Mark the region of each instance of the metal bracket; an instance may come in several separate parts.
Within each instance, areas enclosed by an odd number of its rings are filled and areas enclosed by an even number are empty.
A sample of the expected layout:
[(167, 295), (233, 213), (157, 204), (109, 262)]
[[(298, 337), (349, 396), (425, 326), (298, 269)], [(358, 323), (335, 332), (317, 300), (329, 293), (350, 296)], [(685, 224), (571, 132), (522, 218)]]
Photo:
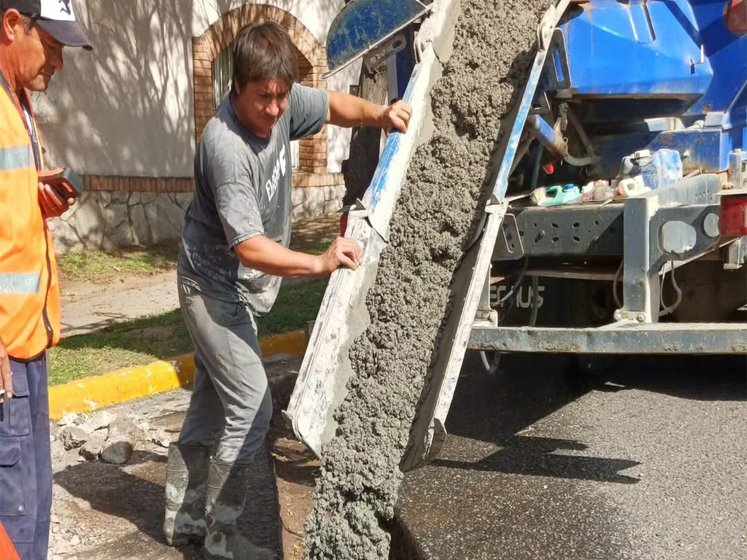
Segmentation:
[(726, 247), (725, 256), (723, 266), (725, 270), (736, 270), (742, 268), (747, 260), (747, 236), (737, 239)]
[(544, 14), (538, 27), (537, 32), (537, 42), (539, 51), (546, 51), (550, 46), (553, 34), (553, 31), (558, 23), (560, 18), (567, 8), (571, 0), (562, 0), (556, 5), (551, 5)]
[(737, 150), (732, 151), (729, 157), (728, 178), (729, 182), (733, 184), (735, 189), (747, 188), (747, 151)]
[(523, 242), (515, 214), (506, 214), (494, 249), (493, 260), (521, 260), (525, 255)]
[[(678, 266), (684, 261), (709, 252), (718, 246), (718, 236), (708, 224), (709, 216), (719, 214), (720, 207), (714, 200), (721, 183), (717, 175), (700, 175), (625, 201), (623, 218), (625, 235), (624, 244), (623, 307), (615, 312), (615, 319), (649, 323), (657, 323), (660, 303), (659, 274), (666, 261)], [(694, 233), (693, 239), (688, 240), (683, 237), (684, 228), (678, 228), (670, 232), (663, 232), (667, 223), (681, 223), (691, 228)], [(690, 205), (678, 207), (677, 202)]]
[(365, 55), (363, 59), (366, 66), (370, 72), (374, 72), (383, 65), (388, 58), (402, 51), (407, 46), (407, 38), (401, 33), (397, 33), (380, 46), (374, 49)]

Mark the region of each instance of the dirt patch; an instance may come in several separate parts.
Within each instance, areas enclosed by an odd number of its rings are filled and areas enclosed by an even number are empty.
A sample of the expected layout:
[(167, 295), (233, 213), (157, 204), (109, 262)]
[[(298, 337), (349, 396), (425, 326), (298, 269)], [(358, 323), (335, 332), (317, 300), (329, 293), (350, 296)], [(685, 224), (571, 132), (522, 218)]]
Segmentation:
[(532, 59), (537, 26), (548, 0), (509, 1), (463, 0), (456, 30), (454, 51), (432, 93), (435, 131), (431, 140), (415, 152), (392, 222), (390, 244), (382, 253), (376, 280), (365, 302), (372, 322), (363, 335), (356, 340), (349, 353), (354, 374), (348, 384), (348, 395), (334, 415), (339, 427), (334, 439), (325, 447), (315, 494), (315, 505), (307, 523), (307, 544), (310, 559), (387, 559), (395, 504), (402, 477), (399, 467), (415, 412), (452, 297), (450, 284), (477, 221), (480, 206), (493, 186), (489, 170), (490, 154), (505, 132), (501, 121), (522, 89)]
[[(110, 407), (106, 409), (121, 421), (143, 422), (167, 435), (156, 443), (145, 437), (133, 440), (135, 451), (125, 465), (108, 464), (99, 460), (85, 461), (76, 450), (65, 451), (59, 445), (53, 446), (54, 496), (50, 542), (50, 560), (197, 560), (203, 558), (202, 546), (169, 547), (164, 541), (161, 528), (163, 518), (167, 444), (178, 436), (190, 396), (189, 391), (181, 389)], [(265, 367), (273, 395), (274, 414), (267, 449), (261, 449), (247, 478), (250, 499), (239, 523), (240, 530), (254, 543), (277, 551), (278, 559), (299, 560), (303, 557), (303, 522), (311, 508), (313, 483), (319, 464), (310, 451), (292, 437), (280, 414), (286, 406), (300, 363), (300, 358), (267, 361)]]

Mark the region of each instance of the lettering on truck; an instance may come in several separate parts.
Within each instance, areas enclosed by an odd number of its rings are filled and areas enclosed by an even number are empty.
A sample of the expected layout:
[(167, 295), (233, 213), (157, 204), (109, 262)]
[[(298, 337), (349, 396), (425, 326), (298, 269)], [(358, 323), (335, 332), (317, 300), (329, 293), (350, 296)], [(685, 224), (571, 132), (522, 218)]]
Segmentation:
[[(516, 298), (515, 304), (518, 308), (525, 309), (530, 309), (532, 306), (532, 301), (533, 295), (531, 286), (527, 286), (521, 285), (512, 297)], [(502, 300), (508, 292), (511, 286), (503, 284), (496, 287), (496, 296), (498, 301)], [(545, 285), (538, 285), (537, 294), (538, 304), (538, 308), (542, 308), (544, 301), (543, 294), (545, 290)]]

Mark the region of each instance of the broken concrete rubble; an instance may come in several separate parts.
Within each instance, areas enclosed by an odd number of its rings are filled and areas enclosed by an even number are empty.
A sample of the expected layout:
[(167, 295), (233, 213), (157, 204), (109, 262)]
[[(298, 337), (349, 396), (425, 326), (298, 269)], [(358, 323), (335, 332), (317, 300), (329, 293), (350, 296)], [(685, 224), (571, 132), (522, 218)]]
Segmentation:
[(108, 434), (108, 429), (104, 430), (95, 431), (80, 449), (80, 455), (89, 460), (96, 460), (99, 456), (106, 445)]
[(105, 462), (113, 464), (123, 464), (127, 462), (132, 455), (134, 448), (130, 442), (126, 441), (116, 441), (104, 448), (101, 453), (101, 459)]
[(138, 444), (145, 442), (150, 442), (164, 448), (168, 447), (171, 438), (163, 429), (151, 426), (146, 420), (138, 421), (126, 416), (116, 416), (107, 411), (102, 411), (92, 414), (79, 414), (67, 415), (52, 427), (52, 456), (56, 463), (73, 464), (82, 459), (91, 461), (99, 459), (116, 464), (123, 464), (127, 462)]

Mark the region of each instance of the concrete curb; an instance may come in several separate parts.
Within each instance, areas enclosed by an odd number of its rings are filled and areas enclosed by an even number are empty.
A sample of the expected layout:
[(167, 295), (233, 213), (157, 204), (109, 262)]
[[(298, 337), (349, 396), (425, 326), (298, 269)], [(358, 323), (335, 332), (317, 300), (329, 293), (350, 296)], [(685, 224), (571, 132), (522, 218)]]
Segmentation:
[[(193, 354), (185, 354), (166, 361), (158, 361), (150, 364), (120, 369), (109, 373), (84, 378), (66, 384), (50, 387), (49, 392), (50, 418), (56, 420), (69, 413), (89, 412), (106, 406), (144, 397), (156, 393), (168, 391), (190, 384), (194, 378), (194, 367)], [(260, 339), (263, 358), (282, 355), (293, 356), (302, 356), (306, 348), (306, 337), (303, 329), (282, 334), (266, 336)]]

